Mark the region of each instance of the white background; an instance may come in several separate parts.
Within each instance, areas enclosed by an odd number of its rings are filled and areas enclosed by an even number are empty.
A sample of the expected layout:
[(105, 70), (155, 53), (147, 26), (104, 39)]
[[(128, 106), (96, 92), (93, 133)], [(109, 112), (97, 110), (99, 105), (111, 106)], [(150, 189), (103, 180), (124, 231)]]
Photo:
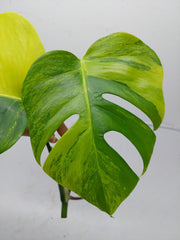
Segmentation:
[[(60, 219), (60, 207), (58, 190), (55, 182), (44, 173), (34, 160), (29, 139), (24, 137), (8, 151), (0, 156), (0, 240), (48, 240), (53, 239), (82, 240), (107, 240), (111, 239), (134, 240), (180, 240), (180, 129), (180, 16), (180, 4), (179, 0), (83, 0), (0, 0), (0, 12), (12, 11), (20, 13), (32, 22), (38, 32), (46, 50), (62, 49), (70, 51), (81, 58), (91, 44), (99, 38), (114, 32), (128, 32), (134, 34), (154, 49), (159, 56), (164, 67), (164, 91), (166, 107), (166, 112), (162, 127), (169, 127), (175, 130), (161, 128), (156, 132), (157, 140), (151, 162), (148, 170), (130, 196), (120, 206), (112, 218), (84, 200), (78, 201), (70, 201), (68, 219)], [(139, 155), (127, 142), (124, 138), (120, 138), (117, 134), (108, 138), (114, 148), (118, 150), (131, 166), (135, 168), (136, 173), (140, 173), (142, 166)]]

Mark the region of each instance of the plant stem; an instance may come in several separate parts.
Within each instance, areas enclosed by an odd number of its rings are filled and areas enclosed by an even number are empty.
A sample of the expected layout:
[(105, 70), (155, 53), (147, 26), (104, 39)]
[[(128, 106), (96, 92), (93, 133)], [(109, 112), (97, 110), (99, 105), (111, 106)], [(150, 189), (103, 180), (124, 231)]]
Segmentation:
[[(59, 184), (58, 183), (58, 188), (60, 193), (60, 197), (62, 205), (61, 206), (61, 218), (67, 218), (68, 203), (70, 196), (70, 190), (66, 188)], [(49, 141), (46, 145), (49, 152), (53, 149), (52, 148), (49, 143)]]
[(62, 204), (61, 211), (61, 217), (63, 218), (67, 218), (68, 203), (70, 196), (70, 190), (64, 187), (59, 184), (58, 184), (60, 195), (61, 200)]
[(49, 154), (50, 152), (52, 149), (52, 148), (49, 143), (49, 142), (46, 144)]

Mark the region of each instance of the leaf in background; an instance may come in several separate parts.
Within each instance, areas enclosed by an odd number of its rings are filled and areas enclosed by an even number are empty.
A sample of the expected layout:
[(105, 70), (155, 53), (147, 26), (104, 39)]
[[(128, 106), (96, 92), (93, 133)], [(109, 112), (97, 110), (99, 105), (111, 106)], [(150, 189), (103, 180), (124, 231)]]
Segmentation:
[(20, 137), (23, 133), (27, 125), (27, 120), (21, 98), (21, 91), (23, 82), (28, 70), (33, 62), (41, 55), (45, 52), (42, 44), (36, 31), (30, 22), (20, 15), (16, 13), (10, 12), (0, 14), (0, 153), (4, 152), (14, 144)]
[(105, 93), (110, 93), (125, 99), (136, 106), (148, 115), (154, 124), (154, 128), (158, 127), (163, 119), (164, 109), (164, 105), (162, 89), (162, 82), (163, 72), (161, 64), (155, 52), (137, 38), (127, 33), (115, 33), (99, 40), (91, 46), (81, 61), (71, 53), (64, 51), (54, 51), (47, 53), (38, 59), (32, 66), (25, 79), (22, 92), (24, 104), (28, 119), (30, 130), (31, 142), (36, 160), (40, 165), (40, 157), (43, 149), (49, 138), (60, 125), (69, 117), (74, 114), (79, 114), (79, 119), (63, 136), (57, 143), (47, 158), (43, 167), (46, 173), (63, 186), (68, 188), (99, 208), (107, 213), (112, 214), (123, 200), (127, 197), (137, 184), (139, 178), (120, 155), (107, 144), (104, 138), (104, 134), (109, 131), (113, 130), (121, 133), (132, 142), (139, 152), (143, 160), (145, 172), (150, 159), (155, 141), (155, 136), (152, 130), (141, 120), (126, 110), (106, 100), (101, 96)]

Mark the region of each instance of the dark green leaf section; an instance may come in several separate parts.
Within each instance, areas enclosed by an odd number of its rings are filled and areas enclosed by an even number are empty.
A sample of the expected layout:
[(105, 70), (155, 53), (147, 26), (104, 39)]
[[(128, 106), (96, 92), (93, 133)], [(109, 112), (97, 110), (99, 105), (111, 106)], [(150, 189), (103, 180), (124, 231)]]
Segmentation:
[[(79, 114), (79, 119), (57, 143), (50, 153), (44, 164), (43, 168), (47, 174), (60, 184), (75, 192), (82, 197), (102, 210), (110, 214), (114, 212), (122, 201), (129, 195), (136, 185), (139, 179), (123, 158), (108, 145), (104, 138), (104, 134), (109, 131), (116, 131), (122, 133), (125, 137), (129, 139), (139, 152), (143, 160), (145, 172), (149, 163), (155, 141), (155, 136), (152, 130), (142, 121), (128, 111), (106, 100), (101, 96), (105, 93), (109, 93), (117, 95), (127, 100), (145, 112), (153, 121), (156, 129), (162, 120), (163, 112), (163, 101), (161, 88), (162, 76), (162, 68), (158, 59), (151, 49), (144, 47), (144, 44), (131, 35), (128, 36), (120, 33), (106, 37), (111, 39), (111, 41), (102, 40), (101, 44), (97, 42), (93, 45), (81, 61), (71, 53), (64, 51), (55, 51), (47, 53), (38, 59), (32, 66), (24, 82), (22, 94), (23, 98), (23, 102), (27, 114), (30, 131), (31, 141), (35, 157), (39, 165), (42, 151), (47, 141), (57, 128), (69, 117), (74, 114)], [(135, 51), (133, 55), (130, 50), (127, 56), (128, 43), (130, 48)], [(161, 92), (160, 96), (156, 96), (157, 91)], [(117, 34), (119, 38), (119, 46), (117, 43)], [(133, 46), (136, 43), (139, 47)], [(156, 83), (156, 78), (159, 83)]]
[(27, 120), (24, 108), (23, 109), (22, 101), (19, 99), (4, 97), (0, 96), (0, 154), (8, 149), (20, 138), (24, 131), (27, 125)]

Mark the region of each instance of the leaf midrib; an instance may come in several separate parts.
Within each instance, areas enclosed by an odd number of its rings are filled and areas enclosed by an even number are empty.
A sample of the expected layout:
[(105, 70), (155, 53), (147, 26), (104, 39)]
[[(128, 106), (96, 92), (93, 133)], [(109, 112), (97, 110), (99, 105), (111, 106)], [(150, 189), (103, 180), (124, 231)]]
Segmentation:
[[(92, 123), (92, 117), (90, 103), (88, 91), (86, 76), (85, 69), (86, 69), (85, 64), (82, 58), (80, 61), (81, 65), (81, 69), (82, 77), (83, 87), (85, 99), (86, 104), (87, 108), (87, 110), (89, 117), (90, 128), (91, 128), (93, 136), (92, 141), (93, 139), (93, 145), (96, 150), (96, 145), (94, 139), (94, 133)], [(97, 154), (97, 150), (96, 153), (96, 159), (98, 159)]]
[[(94, 139), (94, 131), (92, 123), (92, 117), (90, 103), (88, 91), (87, 81), (86, 79), (86, 75), (85, 70), (86, 72), (86, 67), (85, 63), (83, 59), (80, 59), (81, 69), (82, 77), (83, 87), (85, 99), (86, 104), (87, 108), (87, 110), (89, 117), (90, 129), (91, 127), (93, 146), (95, 151), (96, 161), (98, 169), (99, 176), (101, 183), (102, 188), (104, 197), (105, 199), (105, 205), (106, 203), (106, 197), (102, 181), (100, 173), (100, 169), (101, 170), (99, 166), (97, 150), (96, 145)], [(106, 207), (107, 209), (107, 206)]]

